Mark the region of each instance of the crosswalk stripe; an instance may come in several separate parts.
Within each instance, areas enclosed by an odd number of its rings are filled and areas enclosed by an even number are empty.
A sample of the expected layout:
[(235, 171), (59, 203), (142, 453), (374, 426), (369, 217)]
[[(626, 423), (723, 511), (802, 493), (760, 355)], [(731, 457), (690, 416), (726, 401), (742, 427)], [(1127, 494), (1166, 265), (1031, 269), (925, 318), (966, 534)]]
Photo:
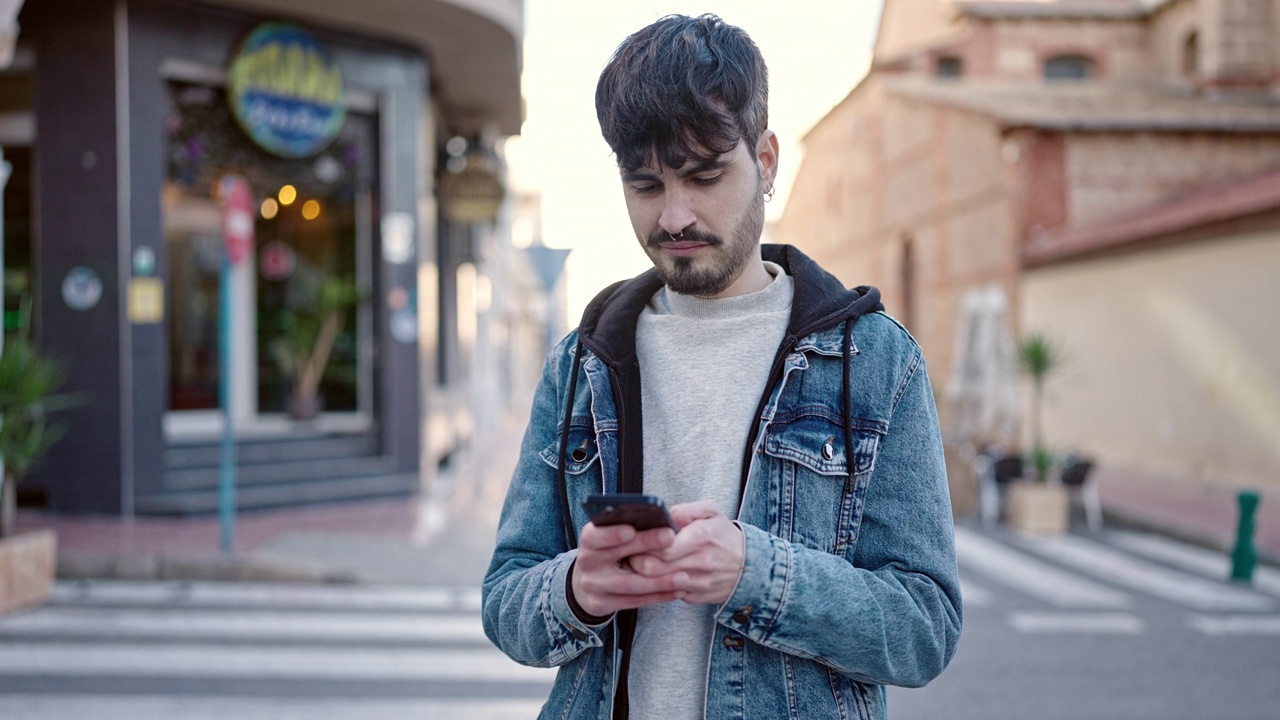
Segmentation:
[(187, 607), (246, 606), (288, 608), (401, 611), (427, 611), (474, 610), (479, 608), (479, 590), (474, 588), (379, 586), (278, 585), (245, 583), (96, 581), (90, 582), (59, 581), (55, 587), (53, 602), (63, 605), (105, 604), (131, 606), (173, 605)]
[(1091, 574), (1104, 580), (1200, 610), (1268, 610), (1274, 605), (1271, 599), (1257, 594), (1144, 561), (1078, 537), (1065, 536), (1052, 538), (1023, 538), (1020, 543), (1038, 554)]
[(185, 720), (316, 720), (402, 720), (406, 718), (465, 718), (469, 720), (526, 720), (538, 714), (543, 701), (522, 699), (458, 700), (392, 700), (370, 699), (349, 700), (338, 698), (311, 699), (303, 698), (234, 698), (192, 695), (125, 697), (110, 695), (86, 695), (58, 696), (27, 694), (0, 695), (0, 718), (57, 718), (61, 720), (134, 720), (138, 718), (181, 718)]
[[(1120, 531), (1108, 532), (1108, 541), (1128, 551), (1208, 577), (1225, 580), (1231, 575), (1231, 559), (1228, 554), (1190, 545), (1152, 534)], [(1280, 571), (1265, 567), (1259, 566), (1254, 569), (1252, 587), (1260, 591), (1280, 597)]]
[(964, 607), (988, 607), (993, 603), (994, 595), (991, 591), (982, 586), (977, 585), (961, 576), (960, 583), (962, 600)]
[(1139, 634), (1144, 627), (1141, 619), (1131, 614), (1110, 612), (1103, 613), (1063, 612), (1014, 612), (1009, 615), (1009, 623), (1015, 630), (1025, 633)]
[(980, 573), (985, 577), (1061, 608), (1096, 609), (1118, 609), (1127, 607), (1132, 599), (1126, 594), (1053, 567), (1024, 553), (1014, 550), (965, 528), (956, 528), (955, 534), (957, 555), (961, 564)]
[(96, 646), (89, 653), (82, 647), (46, 643), (6, 642), (0, 645), (0, 674), (15, 676), (139, 675), (161, 677), (236, 678), (274, 679), (291, 678), (360, 680), (450, 680), (551, 682), (555, 671), (518, 665), (494, 649), (440, 650), (373, 649), (360, 647), (320, 648), (241, 647), (212, 644), (152, 644), (120, 643)]
[(378, 615), (366, 612), (244, 611), (175, 610), (47, 607), (23, 614), (0, 619), (0, 636), (18, 634), (25, 636), (74, 636), (122, 639), (180, 637), (189, 638), (254, 640), (264, 642), (287, 640), (327, 641), (354, 640), (373, 642), (431, 642), (448, 641), (487, 642), (479, 616), (451, 614)]
[(1190, 620), (1191, 627), (1205, 634), (1215, 636), (1238, 635), (1252, 636), (1273, 635), (1280, 635), (1280, 616), (1272, 615), (1233, 615), (1219, 616), (1197, 615)]

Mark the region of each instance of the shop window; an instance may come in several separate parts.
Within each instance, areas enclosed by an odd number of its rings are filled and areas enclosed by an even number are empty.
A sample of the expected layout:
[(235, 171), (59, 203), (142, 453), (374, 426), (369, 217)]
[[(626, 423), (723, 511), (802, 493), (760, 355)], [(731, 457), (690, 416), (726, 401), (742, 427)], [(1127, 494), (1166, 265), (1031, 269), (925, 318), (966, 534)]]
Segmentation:
[(955, 56), (943, 56), (936, 59), (934, 75), (939, 78), (948, 79), (960, 78), (963, 74), (963, 60)]
[(1094, 77), (1095, 63), (1091, 58), (1081, 55), (1060, 55), (1048, 59), (1044, 65), (1044, 79), (1049, 81), (1076, 80), (1085, 80)]
[[(167, 177), (162, 196), (166, 254), (170, 367), (169, 378), (171, 410), (196, 410), (217, 408), (219, 277), (223, 241), (219, 186), (224, 175), (235, 174), (247, 179), (256, 211), (256, 255), (248, 260), (253, 271), (244, 302), (253, 314), (258, 412), (284, 412), (292, 388), (291, 345), (306, 338), (307, 311), (314, 309), (321, 286), (333, 278), (369, 287), (371, 270), (358, 258), (368, 250), (376, 197), (375, 118), (350, 112), (337, 139), (315, 156), (291, 159), (275, 156), (258, 147), (243, 133), (230, 113), (222, 88), (172, 81), (168, 84)], [(346, 311), (319, 388), (325, 412), (361, 410), (360, 338), (373, 330), (360, 325), (363, 314), (353, 307)]]
[(1181, 65), (1181, 71), (1184, 78), (1193, 79), (1198, 75), (1199, 69), (1199, 50), (1198, 33), (1193, 30), (1188, 33), (1185, 37), (1182, 50)]

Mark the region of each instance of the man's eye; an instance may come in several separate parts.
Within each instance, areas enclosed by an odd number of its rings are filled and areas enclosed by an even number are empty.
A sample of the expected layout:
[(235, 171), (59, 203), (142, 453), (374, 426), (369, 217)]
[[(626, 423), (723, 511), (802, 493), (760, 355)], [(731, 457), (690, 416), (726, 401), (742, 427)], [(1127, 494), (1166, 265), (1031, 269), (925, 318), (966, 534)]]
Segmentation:
[(693, 179), (698, 185), (707, 186), (714, 185), (721, 179), (722, 175), (720, 174), (709, 176), (697, 176)]
[(655, 184), (648, 184), (644, 185), (636, 185), (632, 186), (632, 191), (638, 195), (647, 195), (656, 193), (659, 188), (659, 186)]

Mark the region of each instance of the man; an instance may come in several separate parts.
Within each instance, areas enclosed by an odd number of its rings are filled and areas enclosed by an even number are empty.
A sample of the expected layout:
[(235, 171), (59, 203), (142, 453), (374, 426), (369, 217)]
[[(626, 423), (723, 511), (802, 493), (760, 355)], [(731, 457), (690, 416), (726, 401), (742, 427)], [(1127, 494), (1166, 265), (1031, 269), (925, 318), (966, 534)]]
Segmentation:
[[(942, 671), (954, 653), (962, 622), (952, 525), (936, 411), (920, 350), (903, 328), (884, 314), (875, 288), (848, 289), (794, 248), (758, 244), (778, 162), (778, 139), (767, 127), (767, 71), (758, 50), (744, 32), (710, 16), (668, 16), (624, 40), (600, 76), (595, 103), (602, 131), (616, 155), (631, 224), (654, 269), (603, 291), (548, 359), (501, 520), (495, 553), (484, 583), (484, 624), (489, 638), (518, 663), (561, 669), (541, 717), (597, 719), (884, 718), (884, 684), (922, 686)], [(677, 530), (592, 525), (580, 504), (590, 493), (656, 494), (668, 503)]]

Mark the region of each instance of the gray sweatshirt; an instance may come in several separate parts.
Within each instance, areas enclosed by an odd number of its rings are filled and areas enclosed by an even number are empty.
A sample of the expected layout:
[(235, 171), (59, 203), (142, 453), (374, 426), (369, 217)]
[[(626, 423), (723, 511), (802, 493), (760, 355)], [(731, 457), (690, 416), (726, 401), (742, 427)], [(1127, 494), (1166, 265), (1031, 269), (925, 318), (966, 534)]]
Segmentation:
[[(793, 282), (777, 264), (764, 263), (774, 280), (766, 289), (744, 296), (709, 300), (675, 293), (663, 287), (639, 316), (636, 340), (641, 373), (643, 415), (644, 492), (662, 497), (668, 506), (704, 499), (713, 500), (730, 519), (737, 519), (744, 448), (774, 355), (786, 332), (793, 294)], [(628, 678), (630, 715), (634, 720), (700, 720), (703, 716), (705, 686), (715, 606), (675, 602), (639, 609)]]

